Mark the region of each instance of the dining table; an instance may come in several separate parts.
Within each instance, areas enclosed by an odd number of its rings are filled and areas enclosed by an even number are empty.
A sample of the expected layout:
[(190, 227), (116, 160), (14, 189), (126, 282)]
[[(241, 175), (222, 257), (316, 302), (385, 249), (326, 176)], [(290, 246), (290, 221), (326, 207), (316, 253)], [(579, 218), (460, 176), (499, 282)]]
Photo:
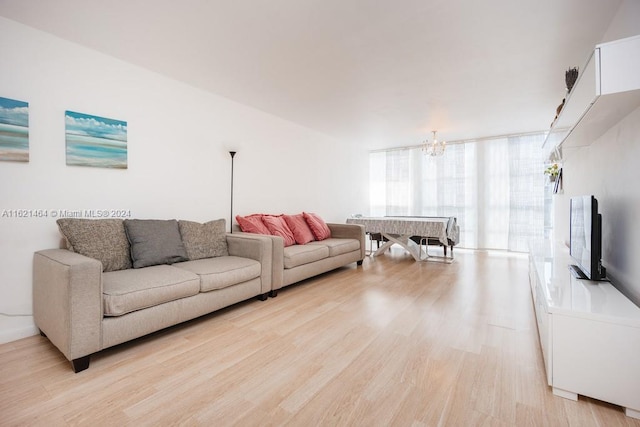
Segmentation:
[(408, 251), (416, 261), (424, 261), (433, 257), (428, 254), (426, 247), (423, 252), (422, 245), (418, 244), (411, 239), (412, 235), (432, 239), (436, 239), (441, 243), (446, 246), (450, 244), (449, 240), (457, 242), (458, 238), (457, 234), (457, 227), (453, 227), (448, 236), (448, 225), (451, 217), (398, 217), (386, 216), (384, 217), (354, 217), (348, 218), (346, 222), (352, 224), (359, 224), (365, 226), (365, 232), (369, 234), (379, 233), (387, 240), (374, 253), (372, 250), (372, 256), (380, 256), (394, 244), (398, 244)]

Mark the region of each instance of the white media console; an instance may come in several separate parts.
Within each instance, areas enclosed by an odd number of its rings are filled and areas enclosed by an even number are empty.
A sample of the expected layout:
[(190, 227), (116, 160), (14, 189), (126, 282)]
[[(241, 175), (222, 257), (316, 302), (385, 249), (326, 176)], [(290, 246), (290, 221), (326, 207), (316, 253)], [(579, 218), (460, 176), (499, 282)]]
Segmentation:
[(567, 267), (572, 264), (568, 249), (565, 245), (552, 243), (548, 239), (530, 243), (529, 268), (529, 277), (539, 336), (548, 382), (554, 394), (568, 399), (577, 400), (579, 394), (622, 406), (627, 416), (640, 418), (640, 309), (609, 282), (594, 282), (574, 278)]

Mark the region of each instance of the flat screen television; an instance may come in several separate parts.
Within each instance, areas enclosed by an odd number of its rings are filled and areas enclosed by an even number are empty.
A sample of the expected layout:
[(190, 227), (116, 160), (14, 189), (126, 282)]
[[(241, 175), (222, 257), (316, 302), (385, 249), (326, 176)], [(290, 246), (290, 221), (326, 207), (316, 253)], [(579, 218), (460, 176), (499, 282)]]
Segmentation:
[(580, 278), (596, 281), (606, 278), (606, 271), (601, 262), (602, 232), (602, 216), (598, 212), (598, 203), (594, 196), (582, 196), (580, 197), (572, 197), (570, 201), (570, 254), (573, 260), (576, 264), (570, 266), (573, 274)]

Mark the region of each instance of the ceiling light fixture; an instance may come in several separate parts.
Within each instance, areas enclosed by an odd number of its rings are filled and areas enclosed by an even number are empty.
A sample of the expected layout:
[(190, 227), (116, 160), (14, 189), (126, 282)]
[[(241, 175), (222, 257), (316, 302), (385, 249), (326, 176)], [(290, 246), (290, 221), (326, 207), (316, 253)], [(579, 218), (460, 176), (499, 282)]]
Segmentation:
[(427, 155), (432, 157), (439, 156), (443, 155), (445, 151), (446, 145), (446, 141), (438, 141), (436, 137), (436, 131), (432, 131), (433, 135), (433, 139), (430, 143), (429, 140), (424, 140), (422, 149), (425, 153)]

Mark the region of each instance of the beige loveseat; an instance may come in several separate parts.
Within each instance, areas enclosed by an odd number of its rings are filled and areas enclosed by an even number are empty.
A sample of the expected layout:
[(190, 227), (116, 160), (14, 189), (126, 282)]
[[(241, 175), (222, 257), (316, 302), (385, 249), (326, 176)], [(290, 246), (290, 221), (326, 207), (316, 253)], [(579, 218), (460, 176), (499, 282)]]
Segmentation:
[(72, 363), (75, 373), (88, 368), (90, 355), (104, 349), (257, 296), (264, 301), (272, 288), (272, 241), (266, 237), (225, 233), (224, 219), (202, 224), (186, 221), (64, 219), (57, 222), (69, 249), (49, 249), (35, 252), (33, 263), (33, 295), (34, 319), (37, 327)]
[[(353, 224), (326, 223), (332, 233), (330, 238), (319, 241), (314, 241), (304, 244), (297, 244), (285, 247), (283, 237), (271, 235), (263, 235), (272, 241), (273, 249), (273, 273), (271, 281), (272, 285), (271, 296), (275, 297), (279, 289), (303, 280), (355, 262), (361, 266), (365, 256), (365, 231), (364, 226)], [(239, 226), (234, 224), (234, 234), (251, 235), (256, 234), (240, 232)]]

